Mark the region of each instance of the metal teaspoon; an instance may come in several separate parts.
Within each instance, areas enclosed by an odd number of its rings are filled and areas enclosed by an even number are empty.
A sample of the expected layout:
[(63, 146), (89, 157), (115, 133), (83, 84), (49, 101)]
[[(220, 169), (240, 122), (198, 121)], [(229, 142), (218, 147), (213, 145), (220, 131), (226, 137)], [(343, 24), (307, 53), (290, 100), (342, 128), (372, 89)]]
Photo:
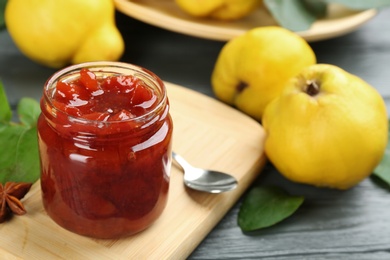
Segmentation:
[(197, 168), (189, 164), (186, 160), (176, 153), (172, 152), (172, 156), (177, 163), (183, 168), (184, 172), (184, 184), (188, 187), (200, 191), (212, 193), (219, 193), (228, 191), (232, 190), (236, 188), (238, 183), (236, 179), (232, 176), (228, 174), (221, 172)]

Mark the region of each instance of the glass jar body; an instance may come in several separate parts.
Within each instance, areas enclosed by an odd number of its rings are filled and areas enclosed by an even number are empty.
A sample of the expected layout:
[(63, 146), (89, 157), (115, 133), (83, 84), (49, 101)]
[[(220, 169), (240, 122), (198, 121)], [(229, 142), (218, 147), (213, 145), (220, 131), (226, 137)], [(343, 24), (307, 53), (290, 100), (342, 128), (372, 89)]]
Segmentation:
[[(152, 81), (147, 74), (149, 85), (154, 88), (161, 88), (157, 92), (161, 94), (159, 108), (146, 115), (129, 120), (106, 123), (73, 118), (55, 109), (50, 101), (53, 86), (49, 86), (53, 81), (48, 80), (41, 103), (42, 113), (38, 120), (38, 135), (41, 163), (41, 184), (43, 204), (48, 215), (58, 224), (66, 229), (79, 234), (97, 238), (114, 238), (134, 234), (150, 226), (162, 213), (166, 205), (168, 196), (171, 159), (172, 120), (168, 112), (169, 105), (163, 84), (153, 74)], [(101, 71), (107, 70), (117, 73), (135, 73), (139, 76), (149, 72), (137, 67), (131, 66), (130, 71), (126, 71), (128, 65), (120, 64), (121, 68), (118, 72), (111, 66), (93, 63), (88, 65), (90, 69), (96, 68)], [(63, 73), (58, 73), (54, 77), (62, 77)]]

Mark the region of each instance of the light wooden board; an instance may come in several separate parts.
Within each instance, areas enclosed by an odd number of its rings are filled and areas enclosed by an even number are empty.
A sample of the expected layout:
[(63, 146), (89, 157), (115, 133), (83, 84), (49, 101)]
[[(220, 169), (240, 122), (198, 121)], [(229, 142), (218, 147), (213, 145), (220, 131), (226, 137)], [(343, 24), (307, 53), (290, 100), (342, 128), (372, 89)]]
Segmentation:
[[(248, 30), (257, 27), (264, 26), (277, 25), (271, 14), (264, 8), (259, 8), (255, 11), (246, 17), (238, 20), (229, 22), (203, 18), (196, 18), (187, 14), (178, 7), (174, 0), (114, 0), (117, 9), (123, 13), (129, 16), (149, 24), (176, 32), (207, 39), (226, 41), (244, 33)], [(337, 4), (330, 4), (328, 10), (328, 14), (323, 18), (316, 21), (309, 30), (296, 32), (308, 41), (317, 41), (331, 38), (346, 34), (355, 30), (367, 22), (377, 14), (377, 11), (373, 9), (361, 11), (354, 11)]]
[(15, 216), (8, 222), (0, 224), (0, 259), (182, 259), (187, 257), (235, 203), (260, 172), (266, 160), (263, 151), (263, 146), (265, 134), (260, 124), (234, 109), (200, 93), (172, 84), (166, 83), (171, 106), (171, 113), (174, 123), (173, 146), (174, 150), (182, 155), (194, 165), (228, 172), (236, 177), (239, 182), (238, 188), (233, 191), (221, 194), (208, 194), (186, 189), (182, 182), (182, 173), (176, 165), (172, 164), (171, 182), (167, 207), (160, 218), (148, 229), (133, 236), (116, 240), (97, 240), (77, 235), (63, 229), (54, 223), (47, 215), (43, 209), (39, 182), (35, 183), (30, 191), (23, 200), (28, 213), (23, 216)]

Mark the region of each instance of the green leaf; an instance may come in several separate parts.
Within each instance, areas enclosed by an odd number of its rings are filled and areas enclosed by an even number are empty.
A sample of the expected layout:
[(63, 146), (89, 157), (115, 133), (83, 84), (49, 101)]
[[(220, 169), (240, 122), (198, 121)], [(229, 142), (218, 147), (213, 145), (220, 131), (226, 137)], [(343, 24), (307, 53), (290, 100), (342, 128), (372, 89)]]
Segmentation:
[(249, 192), (244, 199), (238, 214), (238, 224), (243, 232), (252, 231), (271, 226), (279, 222), (293, 214), (300, 206), (304, 202), (304, 197), (300, 196), (292, 196), (288, 194), (280, 188), (276, 187), (254, 187)]
[(8, 0), (0, 0), (0, 30), (5, 28), (5, 23), (4, 14), (5, 8), (7, 1)]
[(40, 170), (39, 159), (37, 135), (37, 131), (36, 127), (30, 128), (17, 124), (12, 125), (0, 125), (0, 142), (2, 145), (1, 150), (2, 150), (0, 158), (0, 182), (4, 183), (8, 181), (22, 182), (34, 182), (39, 179)]
[(321, 2), (323, 1), (309, 0), (303, 0), (304, 3), (309, 12), (313, 13), (317, 18), (326, 16), (327, 11), (327, 3)]
[[(17, 110), (21, 122), (11, 122), (6, 120), (0, 121), (0, 182), (4, 183), (8, 181), (22, 182), (34, 182), (39, 179), (40, 171), (37, 132), (36, 121), (40, 112), (38, 102), (29, 98), (24, 98), (19, 102)], [(8, 102), (6, 98), (2, 97), (2, 101)], [(1, 85), (0, 87), (0, 93), (4, 91)]]
[(31, 127), (35, 126), (38, 118), (40, 114), (40, 108), (39, 103), (35, 100), (31, 98), (22, 98), (19, 103), (18, 106), (18, 113), (21, 123)]
[(390, 6), (390, 0), (306, 0), (304, 1), (315, 3), (322, 2), (327, 4), (334, 3), (340, 4), (345, 6), (346, 7), (353, 9), (361, 10), (375, 8), (383, 8), (389, 6)]
[(390, 185), (390, 120), (389, 122), (389, 134), (388, 132), (389, 137), (387, 147), (385, 151), (385, 153), (380, 163), (375, 169), (373, 173), (373, 175), (379, 178), (383, 181), (389, 185)]
[(287, 0), (289, 1), (281, 0), (264, 0), (265, 5), (272, 15), (273, 17), (279, 24), (281, 26), (292, 31), (304, 31), (309, 29), (313, 23), (317, 18), (315, 12), (309, 9), (307, 5), (301, 0)]
[(4, 88), (1, 81), (0, 82), (0, 122), (8, 122), (10, 121), (12, 116), (12, 112), (10, 106), (8, 102)]
[(351, 9), (362, 10), (374, 8), (382, 8), (390, 6), (390, 0), (264, 0), (264, 4), (278, 24), (283, 27), (292, 31), (304, 31), (310, 29), (311, 25), (319, 18), (325, 16), (328, 4), (339, 4)]

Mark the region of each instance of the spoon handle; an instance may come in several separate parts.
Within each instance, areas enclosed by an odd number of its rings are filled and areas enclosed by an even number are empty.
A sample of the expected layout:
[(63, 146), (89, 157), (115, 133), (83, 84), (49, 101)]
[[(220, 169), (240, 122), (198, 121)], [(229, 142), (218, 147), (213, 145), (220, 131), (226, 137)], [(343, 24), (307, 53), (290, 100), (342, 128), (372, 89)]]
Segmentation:
[(184, 170), (192, 168), (192, 166), (182, 157), (174, 152), (172, 152), (172, 156), (174, 159)]

